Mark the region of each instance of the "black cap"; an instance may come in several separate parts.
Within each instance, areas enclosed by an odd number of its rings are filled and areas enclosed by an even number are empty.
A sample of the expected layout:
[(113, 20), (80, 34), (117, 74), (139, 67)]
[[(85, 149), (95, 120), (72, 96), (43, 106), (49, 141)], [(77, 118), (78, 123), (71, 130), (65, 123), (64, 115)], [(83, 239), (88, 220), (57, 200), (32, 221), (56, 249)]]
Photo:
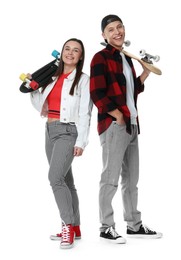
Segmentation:
[(101, 28), (102, 32), (103, 32), (106, 26), (110, 23), (116, 21), (120, 21), (122, 24), (122, 20), (116, 15), (113, 15), (112, 14), (105, 16), (102, 20), (101, 24)]

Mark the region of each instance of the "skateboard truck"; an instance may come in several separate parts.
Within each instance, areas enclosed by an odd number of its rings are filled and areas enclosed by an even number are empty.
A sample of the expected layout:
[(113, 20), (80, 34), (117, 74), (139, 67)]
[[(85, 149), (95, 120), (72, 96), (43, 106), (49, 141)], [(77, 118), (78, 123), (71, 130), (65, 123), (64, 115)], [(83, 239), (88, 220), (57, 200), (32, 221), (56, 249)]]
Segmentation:
[(27, 88), (33, 88), (31, 89), (36, 90), (39, 86), (39, 84), (35, 81), (30, 79), (28, 73), (27, 75), (23, 73), (22, 73), (19, 78), (24, 82), (28, 83), (26, 85)]
[(152, 60), (155, 60), (153, 61), (157, 62), (161, 59), (160, 58), (158, 55), (154, 56), (147, 53), (146, 52), (143, 48), (142, 51), (141, 49), (139, 53), (141, 57), (142, 56), (144, 57), (140, 59), (150, 64), (153, 64)]
[[(128, 40), (126, 41), (124, 41), (124, 43), (126, 47), (130, 46), (131, 42)], [(108, 43), (104, 42), (99, 43), (104, 46), (107, 46), (107, 44)]]

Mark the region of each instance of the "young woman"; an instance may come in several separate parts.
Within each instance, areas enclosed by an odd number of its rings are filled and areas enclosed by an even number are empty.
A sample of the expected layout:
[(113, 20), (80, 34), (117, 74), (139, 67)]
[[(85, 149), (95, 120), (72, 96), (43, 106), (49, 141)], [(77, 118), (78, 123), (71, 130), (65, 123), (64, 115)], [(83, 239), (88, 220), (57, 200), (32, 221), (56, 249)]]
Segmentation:
[(85, 54), (84, 46), (81, 40), (73, 38), (66, 41), (63, 46), (61, 54), (59, 66), (51, 82), (41, 92), (38, 90), (31, 92), (31, 100), (34, 107), (40, 112), (41, 116), (47, 117), (46, 128), (46, 153), (49, 164), (49, 179), (60, 214), (62, 226), (62, 232), (55, 237), (61, 238), (61, 248), (69, 248), (73, 246), (74, 240), (74, 236), (79, 238), (81, 237), (80, 226), (79, 201), (76, 189), (74, 183), (71, 164), (75, 156), (81, 156), (88, 142), (92, 104), (90, 97), (89, 84), (89, 76), (82, 72)]

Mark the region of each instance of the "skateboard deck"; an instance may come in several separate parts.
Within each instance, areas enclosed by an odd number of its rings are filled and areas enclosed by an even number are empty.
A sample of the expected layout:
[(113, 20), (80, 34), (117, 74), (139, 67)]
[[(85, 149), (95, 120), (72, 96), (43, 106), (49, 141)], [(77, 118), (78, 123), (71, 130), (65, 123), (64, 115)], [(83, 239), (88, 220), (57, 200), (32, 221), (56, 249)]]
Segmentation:
[[(146, 52), (145, 50), (140, 50), (140, 54), (142, 57), (143, 58), (138, 58), (138, 57), (128, 52), (123, 49), (122, 52), (123, 53), (127, 56), (136, 60), (143, 66), (147, 68), (150, 71), (158, 75), (161, 75), (162, 73), (162, 72), (159, 68), (154, 65), (152, 60), (156, 61), (155, 62), (159, 61), (160, 57), (158, 55), (154, 56), (147, 53)], [(130, 41), (126, 41), (124, 42), (125, 46), (129, 46), (130, 45)], [(108, 43), (102, 42), (101, 41), (101, 45), (106, 46), (107, 44)]]
[(60, 54), (58, 51), (54, 50), (52, 53), (52, 56), (56, 58), (57, 59), (55, 59), (42, 67), (31, 74), (26, 74), (22, 73), (20, 76), (20, 78), (23, 82), (20, 86), (19, 90), (23, 93), (27, 93), (32, 92), (38, 89), (39, 88), (46, 86), (50, 81), (52, 77), (53, 76), (54, 76), (59, 64), (59, 60)]
[(127, 56), (136, 60), (142, 65), (148, 69), (150, 71), (158, 75), (161, 75), (162, 73), (160, 69), (153, 64), (152, 60), (158, 61), (159, 60), (159, 56), (153, 56), (149, 54), (148, 54), (143, 50), (140, 51), (140, 53), (143, 57), (144, 58), (139, 58), (136, 56), (128, 52), (123, 49), (122, 52), (123, 53)]

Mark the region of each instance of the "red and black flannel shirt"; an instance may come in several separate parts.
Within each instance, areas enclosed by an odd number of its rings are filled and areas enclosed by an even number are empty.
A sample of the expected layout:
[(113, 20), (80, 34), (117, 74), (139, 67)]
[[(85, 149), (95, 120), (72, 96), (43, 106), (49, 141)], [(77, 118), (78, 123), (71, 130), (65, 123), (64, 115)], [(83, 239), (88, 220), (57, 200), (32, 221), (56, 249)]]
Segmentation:
[[(108, 114), (108, 112), (113, 110), (118, 109), (123, 113), (124, 120), (126, 124), (127, 132), (131, 134), (131, 127), (130, 112), (127, 106), (126, 101), (126, 79), (123, 73), (123, 65), (122, 58), (119, 51), (112, 46), (108, 44), (105, 48), (98, 52), (94, 55), (91, 62), (90, 83), (90, 94), (93, 102), (98, 109), (98, 131), (99, 135), (105, 131), (110, 125), (115, 118)], [(134, 83), (134, 93), (135, 107), (137, 107), (137, 97), (140, 92), (144, 91), (144, 84), (141, 84), (140, 77), (136, 77), (136, 74), (131, 58), (125, 55), (127, 61), (130, 66), (132, 70)], [(138, 125), (139, 128), (139, 122)]]

